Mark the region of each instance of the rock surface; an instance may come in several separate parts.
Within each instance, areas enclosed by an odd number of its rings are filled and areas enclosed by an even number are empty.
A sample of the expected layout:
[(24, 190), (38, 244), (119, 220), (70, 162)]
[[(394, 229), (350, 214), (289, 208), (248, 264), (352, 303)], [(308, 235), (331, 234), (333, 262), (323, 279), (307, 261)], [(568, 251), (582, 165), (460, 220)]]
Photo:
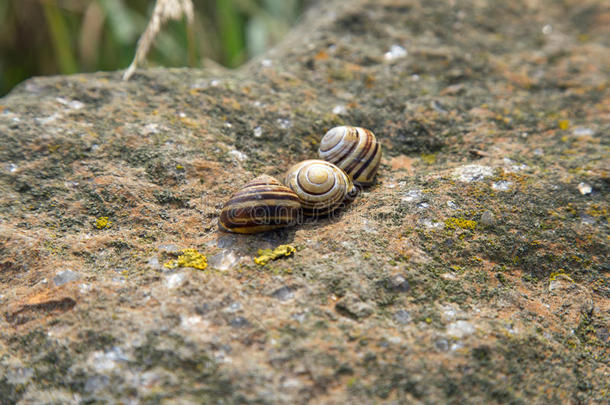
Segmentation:
[[(0, 101), (0, 403), (345, 403), (604, 403), (609, 397), (608, 170), (610, 119), (610, 8), (603, 0), (480, 1), (358, 0), (325, 2), (312, 8), (283, 45), (238, 71), (170, 69), (141, 70), (126, 84), (116, 72), (30, 79)], [(344, 123), (372, 128), (385, 147), (377, 184), (363, 192), (341, 215), (280, 231), (251, 236), (223, 234), (216, 229), (221, 205), (236, 188), (262, 173), (278, 176), (295, 161), (316, 156), (317, 143), (328, 128)], [(183, 249), (195, 249), (213, 259), (205, 270), (163, 267)], [(253, 261), (257, 251), (283, 244), (298, 247), (294, 255), (259, 267)], [(67, 269), (77, 276), (53, 282), (55, 276)]]

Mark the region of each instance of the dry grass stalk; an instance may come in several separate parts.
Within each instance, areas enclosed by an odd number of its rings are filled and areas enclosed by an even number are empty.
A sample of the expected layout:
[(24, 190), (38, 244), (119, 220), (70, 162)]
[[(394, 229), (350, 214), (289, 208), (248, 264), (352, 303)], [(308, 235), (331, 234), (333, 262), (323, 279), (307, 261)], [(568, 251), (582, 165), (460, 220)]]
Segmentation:
[(132, 62), (123, 75), (123, 80), (128, 80), (133, 74), (139, 62), (144, 61), (157, 35), (160, 31), (163, 25), (169, 20), (177, 20), (185, 16), (189, 25), (192, 26), (194, 18), (194, 11), (192, 0), (157, 0), (153, 12), (152, 16), (144, 33), (138, 41), (136, 53)]

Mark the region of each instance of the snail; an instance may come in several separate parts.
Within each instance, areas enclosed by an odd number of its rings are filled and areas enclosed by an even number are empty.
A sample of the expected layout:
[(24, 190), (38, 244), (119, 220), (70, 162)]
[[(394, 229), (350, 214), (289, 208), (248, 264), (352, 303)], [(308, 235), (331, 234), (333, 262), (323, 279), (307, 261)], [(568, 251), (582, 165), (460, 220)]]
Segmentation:
[(307, 216), (322, 216), (330, 213), (342, 205), (344, 201), (350, 197), (356, 190), (352, 182), (343, 170), (331, 163), (321, 160), (305, 160), (291, 167), (286, 174), (285, 184), (299, 196), (303, 209), (303, 214)]
[(364, 186), (368, 186), (373, 183), (381, 158), (381, 147), (372, 131), (363, 128), (350, 126), (339, 126), (331, 129), (325, 134), (321, 141), (319, 149), (319, 154), (320, 158), (333, 163), (345, 171), (355, 183)]
[(299, 198), (290, 188), (286, 187), (273, 177), (266, 175), (262, 175), (249, 182), (231, 196), (222, 209), (219, 220), (219, 228), (225, 231), (239, 233), (256, 233), (294, 225), (298, 222), (301, 215), (301, 204)]

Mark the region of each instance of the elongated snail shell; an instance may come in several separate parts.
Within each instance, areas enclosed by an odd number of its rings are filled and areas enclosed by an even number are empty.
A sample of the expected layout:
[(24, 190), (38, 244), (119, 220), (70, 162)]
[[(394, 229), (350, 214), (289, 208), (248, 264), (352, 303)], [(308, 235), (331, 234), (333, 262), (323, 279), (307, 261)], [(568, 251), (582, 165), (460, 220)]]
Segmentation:
[(291, 167), (286, 174), (285, 184), (299, 196), (303, 209), (303, 214), (307, 216), (320, 216), (328, 214), (341, 206), (349, 195), (355, 191), (353, 184), (344, 171), (331, 163), (321, 160), (305, 160)]
[(296, 224), (301, 216), (301, 204), (298, 196), (290, 189), (271, 176), (262, 175), (249, 182), (231, 196), (222, 209), (219, 221), (219, 229), (237, 233), (256, 233), (275, 229)]
[(382, 154), (381, 147), (372, 131), (360, 127), (344, 126), (339, 126), (331, 129), (325, 134), (321, 141), (319, 149), (319, 154), (320, 158), (333, 163), (345, 171), (355, 183), (364, 186), (368, 186), (373, 184), (377, 170), (379, 166)]

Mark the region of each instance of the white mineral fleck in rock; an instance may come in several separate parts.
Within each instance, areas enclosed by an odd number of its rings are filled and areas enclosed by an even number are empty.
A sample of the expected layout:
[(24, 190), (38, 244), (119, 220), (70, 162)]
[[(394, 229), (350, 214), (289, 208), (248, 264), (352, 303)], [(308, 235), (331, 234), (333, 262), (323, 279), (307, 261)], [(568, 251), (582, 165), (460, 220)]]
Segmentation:
[(208, 262), (211, 267), (218, 270), (225, 271), (230, 269), (239, 261), (239, 257), (235, 254), (233, 250), (224, 249), (222, 252), (212, 256), (209, 258)]
[(417, 208), (420, 210), (424, 210), (428, 208), (429, 208), (429, 203), (425, 202), (421, 202), (417, 204)]
[(248, 159), (248, 158), (247, 154), (244, 153), (237, 150), (232, 150), (227, 153), (239, 161), (244, 161)]
[(456, 338), (462, 338), (473, 334), (476, 330), (474, 326), (470, 323), (466, 321), (462, 320), (458, 320), (449, 324), (446, 329), (447, 335)]
[(444, 320), (447, 321), (452, 321), (456, 319), (461, 313), (458, 309), (450, 305), (445, 305), (447, 306), (441, 306), (442, 313), (441, 313)]
[(186, 274), (182, 273), (173, 273), (165, 277), (165, 282), (164, 280), (165, 286), (169, 289), (173, 289), (178, 287), (182, 285), (186, 279)]
[(60, 115), (59, 113), (55, 113), (49, 116), (45, 117), (43, 117), (35, 118), (35, 120), (38, 124), (45, 125), (50, 123), (54, 121), (60, 117)]
[(444, 227), (444, 223), (432, 220), (428, 218), (425, 218), (418, 222), (422, 225), (422, 226), (428, 229), (439, 229)]
[(158, 251), (160, 251), (170, 253), (175, 253), (179, 251), (180, 249), (181, 248), (177, 245), (172, 243), (164, 243), (157, 246)]
[(581, 194), (584, 195), (590, 194), (592, 191), (592, 186), (586, 183), (582, 182), (578, 184), (578, 189)]
[(422, 191), (418, 189), (411, 189), (413, 190), (409, 190), (405, 193), (403, 195), (400, 199), (404, 202), (416, 202), (422, 199)]
[(464, 347), (464, 344), (460, 341), (456, 341), (458, 342), (453, 342), (450, 347), (451, 352), (452, 351), (455, 351), (460, 349)]
[(573, 129), (572, 132), (573, 135), (579, 137), (588, 136), (592, 136), (594, 133), (593, 129), (586, 127), (578, 126)]
[(79, 286), (79, 291), (81, 294), (85, 294), (90, 292), (92, 289), (92, 285), (89, 283), (81, 283)]
[(236, 301), (235, 301), (225, 308), (224, 309), (223, 311), (229, 313), (234, 313), (240, 310), (241, 310), (242, 306), (240, 302)]
[(65, 270), (55, 274), (57, 275), (53, 278), (53, 282), (58, 286), (77, 280), (81, 278), (81, 274), (74, 272), (70, 270)]
[(192, 315), (194, 316), (182, 316), (181, 319), (181, 324), (180, 326), (185, 329), (196, 329), (201, 328), (207, 326), (206, 323), (207, 323), (202, 317), (197, 315)]
[(515, 173), (523, 171), (529, 169), (529, 166), (528, 166), (524, 164), (519, 164), (517, 163), (513, 160), (509, 158), (505, 158), (503, 159), (505, 166), (506, 164), (505, 171), (511, 173)]
[(513, 183), (509, 181), (501, 180), (502, 181), (494, 182), (492, 185), (492, 189), (496, 190), (497, 191), (506, 191), (511, 189), (513, 184)]
[(488, 166), (472, 164), (458, 167), (453, 171), (453, 176), (457, 181), (467, 182), (480, 181), (484, 179), (493, 175), (493, 169)]
[(335, 107), (334, 105), (332, 112), (337, 115), (342, 115), (347, 113), (347, 110), (345, 106), (343, 105), (336, 105)]
[(66, 106), (71, 109), (80, 109), (84, 107), (84, 103), (81, 102), (77, 100), (68, 100), (61, 97), (56, 97), (56, 101)]
[(292, 127), (292, 123), (291, 120), (287, 119), (282, 119), (280, 118), (276, 120), (277, 123), (279, 128), (284, 129), (288, 129)]
[(139, 132), (143, 135), (147, 135), (156, 134), (160, 132), (160, 129), (158, 124), (154, 123), (150, 123), (141, 127)]
[(90, 364), (93, 369), (99, 372), (104, 372), (109, 371), (117, 367), (119, 363), (123, 363), (129, 360), (129, 359), (122, 350), (122, 349), (116, 346), (109, 350), (105, 352), (99, 351), (95, 351), (91, 353), (88, 359), (88, 363)]
[(397, 59), (406, 57), (408, 55), (408, 51), (400, 45), (395, 44), (390, 47), (389, 51), (384, 54), (384, 58), (389, 61)]
[(153, 256), (148, 259), (147, 264), (149, 267), (155, 270), (160, 270), (162, 269), (162, 265), (161, 265), (157, 256)]

